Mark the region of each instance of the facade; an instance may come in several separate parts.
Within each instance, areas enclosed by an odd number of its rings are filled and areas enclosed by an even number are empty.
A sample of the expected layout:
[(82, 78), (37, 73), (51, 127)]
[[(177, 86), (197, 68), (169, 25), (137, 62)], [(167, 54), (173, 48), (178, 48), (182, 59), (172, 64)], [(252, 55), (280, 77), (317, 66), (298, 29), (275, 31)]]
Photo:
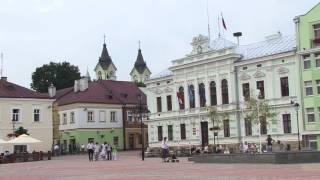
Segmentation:
[(142, 53), (140, 48), (139, 47), (138, 54), (138, 55), (133, 68), (130, 74), (131, 78), (131, 81), (138, 83), (144, 83), (145, 81), (149, 80), (151, 73), (151, 72), (147, 66), (146, 63), (143, 58)]
[[(2, 77), (0, 81), (0, 139), (10, 140), (7, 135), (12, 133), (20, 127), (28, 130), (28, 134), (33, 137), (42, 141), (41, 143), (32, 144), (27, 146), (28, 152), (37, 151), (42, 151), (44, 152), (51, 151), (52, 145), (53, 134), (52, 129), (52, 104), (54, 100), (49, 97), (48, 95), (39, 93), (28, 89), (7, 81), (6, 77)], [(13, 153), (13, 145), (4, 145), (3, 150), (8, 150)], [(19, 149), (19, 147), (15, 145), (16, 149), (15, 150)]]
[[(145, 96), (135, 84), (131, 82), (104, 80), (89, 82), (87, 78), (83, 78), (79, 80), (76, 80), (73, 88), (62, 90), (66, 93), (56, 100), (55, 104), (58, 106), (58, 112), (60, 124), (59, 129), (60, 133), (58, 142), (65, 151), (73, 152), (82, 144), (86, 144), (91, 140), (100, 144), (106, 142), (114, 145), (121, 149), (128, 149), (125, 147), (129, 147), (129, 142), (133, 144), (133, 148), (138, 148), (140, 133), (135, 131), (135, 128), (141, 127), (129, 117), (130, 108), (135, 108), (139, 104), (137, 95), (141, 94), (143, 98), (141, 103), (145, 104)], [(132, 121), (130, 127), (126, 126), (128, 120)], [(58, 91), (57, 94), (62, 92)]]
[(308, 148), (316, 149), (320, 149), (319, 142), (320, 144), (320, 116), (318, 115), (320, 112), (320, 70), (319, 72), (320, 64), (320, 4), (318, 4), (304, 15), (299, 16), (294, 19), (296, 26), (297, 45), (297, 50), (299, 55), (301, 81), (300, 88), (301, 86), (301, 107), (304, 115), (303, 118), (303, 126), (304, 130), (303, 135), (303, 145)]
[(276, 114), (275, 120), (265, 125), (261, 131), (263, 144), (268, 134), (272, 135), (273, 139), (284, 141), (295, 148), (297, 147), (297, 113), (291, 101), (296, 102), (300, 93), (297, 88), (299, 76), (297, 72), (298, 66), (295, 50), (295, 37), (282, 35), (278, 33), (267, 37), (265, 41), (247, 45), (239, 46), (225, 39), (220, 37), (210, 42), (208, 38), (202, 35), (192, 38), (192, 52), (182, 59), (173, 60), (170, 68), (152, 77), (146, 83), (147, 87), (148, 107), (151, 112), (150, 120), (146, 121), (148, 128), (149, 147), (158, 147), (163, 137), (167, 137), (171, 146), (200, 145), (213, 144), (214, 136), (210, 129), (214, 127), (208, 117), (208, 107), (213, 106), (220, 112), (225, 113), (217, 138), (217, 144), (237, 145), (245, 141), (259, 143), (259, 137), (258, 124), (247, 124), (244, 117), (246, 109), (242, 96), (252, 92), (251, 96), (255, 96), (256, 89), (260, 89), (264, 100), (266, 100)]
[(115, 80), (117, 79), (116, 75), (116, 71), (117, 69), (112, 60), (110, 56), (109, 55), (108, 51), (106, 47), (106, 45), (104, 42), (102, 52), (98, 62), (94, 70), (95, 70), (97, 79), (108, 80)]

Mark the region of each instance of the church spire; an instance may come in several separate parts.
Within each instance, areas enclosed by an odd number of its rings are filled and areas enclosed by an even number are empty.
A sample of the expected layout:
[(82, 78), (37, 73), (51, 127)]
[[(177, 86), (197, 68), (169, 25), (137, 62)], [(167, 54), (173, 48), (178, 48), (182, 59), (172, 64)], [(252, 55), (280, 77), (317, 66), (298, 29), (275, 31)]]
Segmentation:
[(139, 43), (138, 54), (136, 60), (134, 64), (134, 66), (130, 74), (132, 81), (138, 82), (142, 82), (142, 84), (145, 80), (149, 79), (151, 73), (147, 66), (142, 54), (140, 40)]

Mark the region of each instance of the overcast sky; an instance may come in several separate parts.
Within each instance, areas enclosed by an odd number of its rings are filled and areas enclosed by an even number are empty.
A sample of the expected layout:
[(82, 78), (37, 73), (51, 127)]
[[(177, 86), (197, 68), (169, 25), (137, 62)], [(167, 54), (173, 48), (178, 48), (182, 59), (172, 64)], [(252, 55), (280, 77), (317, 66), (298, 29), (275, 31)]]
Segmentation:
[[(102, 51), (103, 35), (106, 34), (106, 41), (108, 50), (117, 69), (118, 80), (130, 80), (129, 75), (137, 56), (138, 43), (140, 39), (143, 56), (150, 70), (155, 74), (170, 66), (172, 60), (185, 56), (191, 49), (190, 43), (193, 37), (199, 34), (207, 35), (207, 0), (100, 0), (4, 0), (0, 0), (0, 50), (4, 55), (4, 76), (8, 76), (8, 80), (26, 87), (30, 87), (31, 75), (35, 68), (52, 61), (56, 62), (67, 61), (79, 67), (82, 74), (84, 75), (88, 66), (91, 77), (95, 78), (94, 68)], [(318, 3), (318, 0), (209, 0), (209, 13), (212, 39), (217, 37), (217, 16), (222, 12), (228, 29), (225, 35), (227, 39), (235, 41), (231, 33), (238, 31), (242, 31), (241, 45), (264, 40), (265, 36), (273, 34), (279, 31), (286, 35), (294, 35), (294, 17), (305, 13)]]

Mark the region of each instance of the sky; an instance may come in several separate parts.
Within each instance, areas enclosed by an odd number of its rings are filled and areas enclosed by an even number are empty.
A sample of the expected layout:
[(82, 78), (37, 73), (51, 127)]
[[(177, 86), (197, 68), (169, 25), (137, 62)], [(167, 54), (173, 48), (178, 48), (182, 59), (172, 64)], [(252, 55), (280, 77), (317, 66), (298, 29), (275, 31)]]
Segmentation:
[(94, 69), (101, 54), (104, 34), (106, 35), (106, 42), (109, 54), (117, 68), (117, 74), (118, 80), (130, 80), (129, 74), (132, 69), (138, 53), (138, 41), (140, 40), (143, 55), (148, 67), (154, 75), (171, 66), (171, 61), (182, 57), (191, 52), (191, 39), (200, 34), (207, 35), (208, 18), (207, 13), (208, 7), (209, 21), (211, 32), (211, 40), (218, 37), (218, 17), (222, 12), (227, 28), (223, 35), (229, 40), (236, 42), (232, 34), (239, 31), (243, 33), (239, 44), (247, 44), (265, 40), (266, 36), (280, 32), (285, 35), (295, 35), (293, 17), (305, 13), (318, 3), (318, 0), (198, 0), (58, 0), (0, 0), (0, 52), (4, 53), (3, 76), (7, 76), (9, 81), (26, 87), (30, 87), (32, 73), (39, 67), (52, 61), (57, 62), (67, 61), (79, 67), (83, 76), (88, 69), (91, 77), (95, 78)]

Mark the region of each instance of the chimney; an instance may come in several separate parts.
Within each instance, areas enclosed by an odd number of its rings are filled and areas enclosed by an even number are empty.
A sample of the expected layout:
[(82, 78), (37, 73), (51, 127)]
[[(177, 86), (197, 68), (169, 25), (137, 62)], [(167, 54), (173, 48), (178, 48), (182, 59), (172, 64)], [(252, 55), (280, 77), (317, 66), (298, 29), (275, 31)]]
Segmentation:
[(7, 81), (7, 77), (3, 77), (2, 75), (1, 80), (6, 81)]
[(49, 97), (54, 97), (56, 94), (56, 87), (52, 84), (48, 87), (48, 91)]
[(86, 91), (84, 90), (88, 89), (88, 78), (86, 77), (82, 78), (81, 77), (79, 84), (79, 90), (82, 91)]
[(74, 87), (74, 92), (78, 92), (79, 90), (80, 80), (75, 80)]

